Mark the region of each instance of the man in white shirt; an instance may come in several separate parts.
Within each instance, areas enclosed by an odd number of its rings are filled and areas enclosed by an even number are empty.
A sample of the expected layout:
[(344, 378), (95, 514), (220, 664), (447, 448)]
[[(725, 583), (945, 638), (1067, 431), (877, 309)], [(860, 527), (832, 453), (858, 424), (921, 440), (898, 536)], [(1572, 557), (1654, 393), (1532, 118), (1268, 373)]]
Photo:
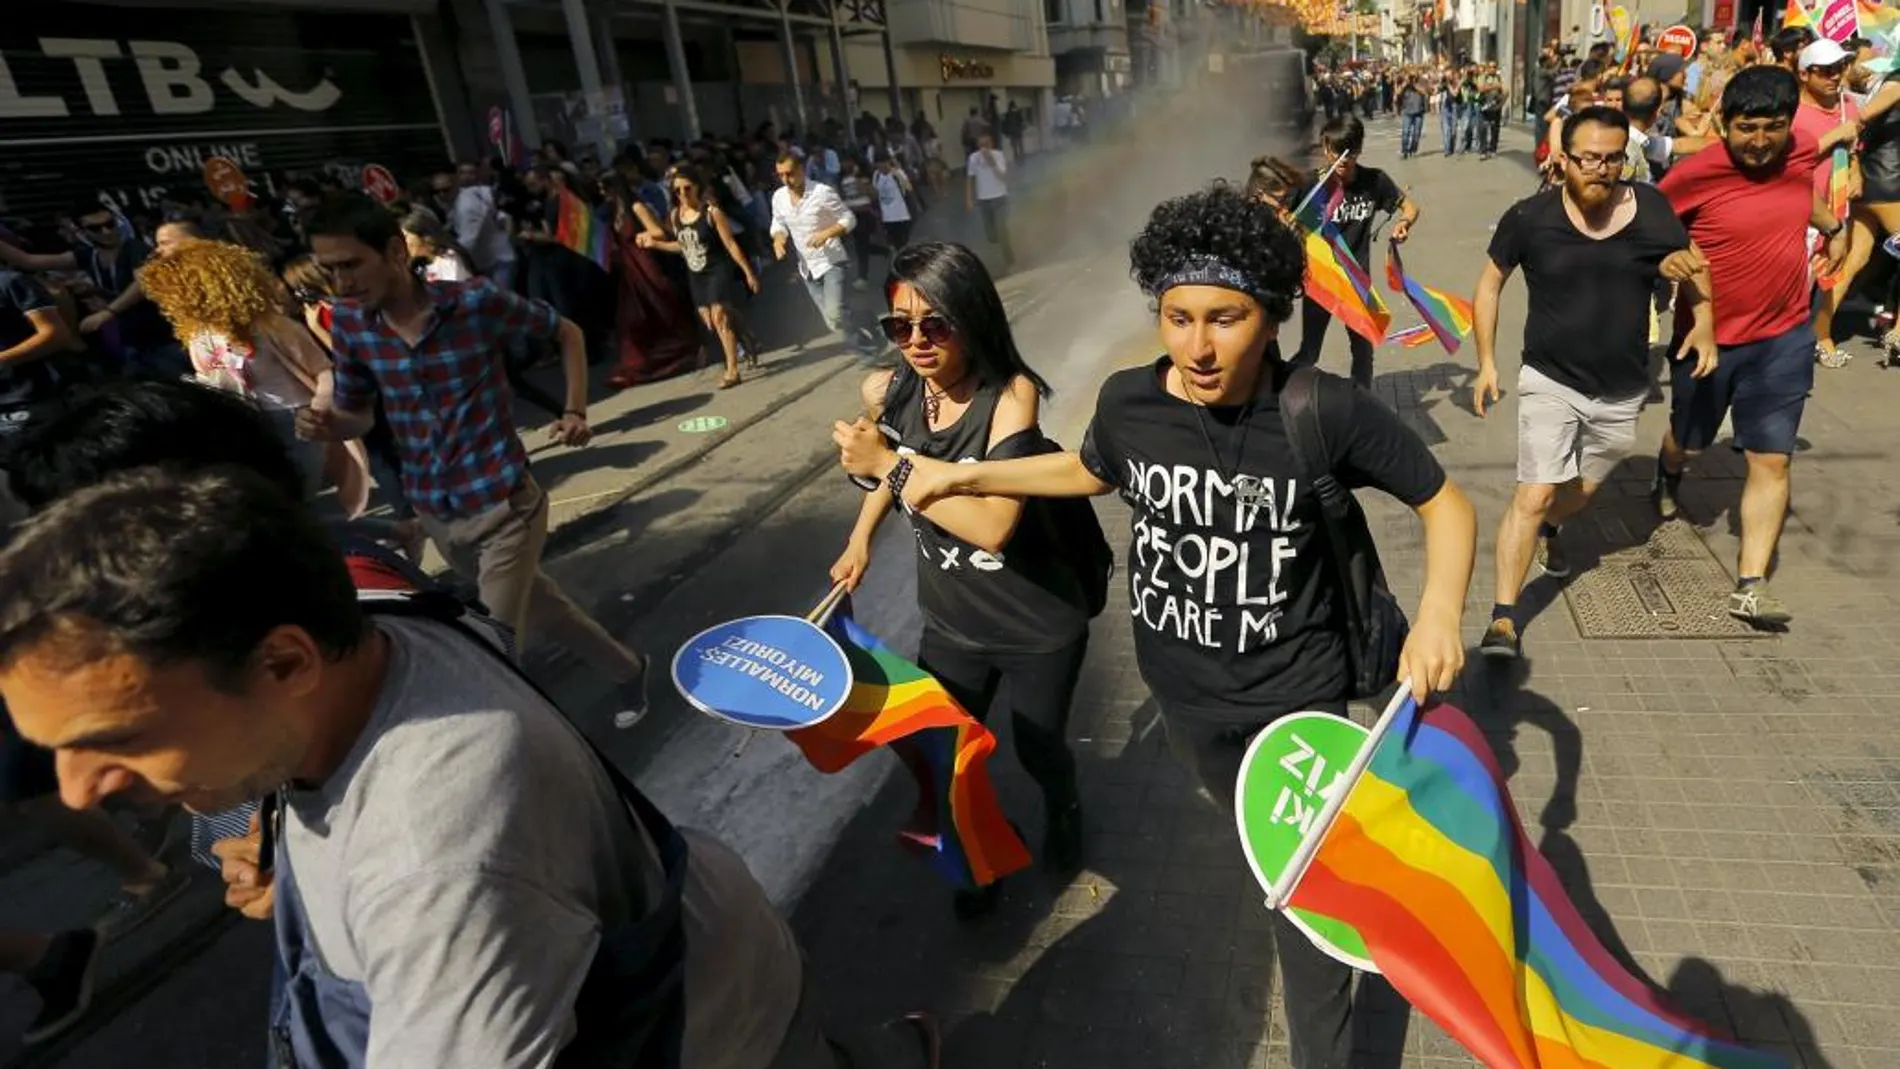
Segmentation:
[(775, 257), (783, 261), (790, 246), (797, 248), (799, 275), (829, 330), (843, 331), (848, 342), (865, 354), (880, 352), (884, 347), (869, 327), (848, 323), (845, 299), (845, 280), (850, 259), (841, 238), (857, 226), (856, 215), (845, 205), (835, 187), (808, 181), (804, 165), (789, 154), (781, 155), (774, 168), (782, 186), (773, 193), (771, 228)]
[(482, 181), (479, 167), (473, 162), (463, 162), (457, 167), (456, 180), (459, 187), (452, 206), (448, 222), (457, 242), (470, 256), (477, 271), (489, 277), (505, 290), (512, 290), (516, 258), (504, 215), (499, 209), (493, 186)]
[(986, 132), (978, 137), (976, 150), (967, 159), (966, 210), (981, 210), (986, 236), (1001, 252), (1004, 271), (1009, 270), (1014, 260), (1007, 225), (1008, 164), (1004, 154), (995, 148), (993, 135)]
[(907, 244), (912, 222), (907, 196), (911, 189), (909, 180), (896, 159), (888, 154), (878, 163), (873, 183), (877, 196), (880, 215), (893, 253)]

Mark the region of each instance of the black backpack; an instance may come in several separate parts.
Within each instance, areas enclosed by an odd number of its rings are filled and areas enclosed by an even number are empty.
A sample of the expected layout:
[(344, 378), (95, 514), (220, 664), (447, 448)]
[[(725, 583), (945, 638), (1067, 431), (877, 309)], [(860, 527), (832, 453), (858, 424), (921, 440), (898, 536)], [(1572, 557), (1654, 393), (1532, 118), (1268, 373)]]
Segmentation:
[(1405, 614), (1389, 590), (1365, 515), (1352, 493), (1333, 476), (1324, 428), (1345, 426), (1350, 422), (1354, 385), (1309, 366), (1292, 369), (1279, 394), (1280, 412), (1296, 465), (1320, 500), (1324, 526), (1323, 537), (1342, 589), (1352, 698), (1372, 698), (1382, 694), (1397, 681), (1398, 660), (1410, 627)]

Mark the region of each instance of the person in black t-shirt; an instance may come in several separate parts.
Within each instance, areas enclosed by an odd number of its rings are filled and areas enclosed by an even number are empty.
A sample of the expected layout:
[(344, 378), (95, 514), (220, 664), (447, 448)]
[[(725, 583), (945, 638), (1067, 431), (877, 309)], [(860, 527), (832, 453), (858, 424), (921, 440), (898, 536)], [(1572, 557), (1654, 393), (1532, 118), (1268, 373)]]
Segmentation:
[[(1420, 215), (1419, 208), (1384, 171), (1362, 165), (1359, 161), (1363, 148), (1364, 128), (1359, 120), (1349, 115), (1330, 120), (1320, 134), (1327, 161), (1340, 160), (1332, 179), (1312, 194), (1324, 202), (1337, 188), (1342, 194), (1330, 217), (1356, 260), (1370, 275), (1372, 268), (1370, 253), (1376, 215), (1396, 216), (1389, 236), (1395, 243), (1404, 243)], [(1333, 315), (1309, 296), (1302, 301), (1301, 343), (1293, 362), (1295, 366), (1316, 364)], [(1351, 376), (1355, 383), (1368, 387), (1372, 384), (1375, 341), (1350, 332)]]
[[(1571, 572), (1558, 537), (1559, 525), (1582, 510), (1605, 479), (1636, 442), (1637, 421), (1650, 386), (1647, 308), (1667, 257), (1689, 257), (1689, 236), (1669, 203), (1653, 186), (1619, 181), (1630, 127), (1621, 111), (1594, 105), (1572, 114), (1561, 128), (1563, 183), (1513, 205), (1498, 222), (1476, 290), (1474, 320), (1478, 366), (1473, 402), (1480, 417), (1499, 396), (1495, 348), (1499, 296), (1511, 272), (1522, 266), (1529, 298), (1519, 385), (1517, 488), (1498, 530), (1496, 560), (1496, 599), (1481, 651), (1492, 656), (1518, 656), (1523, 623), (1514, 612), (1541, 534), (1544, 574), (1561, 580)], [(1698, 281), (1682, 289), (1697, 322), (1684, 351), (1696, 353), (1698, 378), (1714, 370), (1716, 351), (1705, 268)]]
[[(1286, 713), (1311, 708), (1343, 714), (1349, 686), (1342, 585), (1329, 563), (1320, 504), (1292, 459), (1276, 396), (1290, 369), (1274, 345), (1303, 275), (1301, 244), (1270, 205), (1224, 185), (1161, 203), (1131, 247), (1132, 274), (1157, 305), (1164, 357), (1108, 377), (1080, 452), (969, 464), (917, 458), (902, 491), (907, 504), (927, 504), (955, 495), (1080, 496), (1118, 492), (1134, 511), (1125, 565), (1138, 668), (1156, 700), (1173, 750), (1220, 806), (1230, 806), (1245, 749), (1256, 732)], [(1458, 628), (1475, 549), (1475, 518), (1470, 504), (1417, 436), (1366, 392), (1351, 389), (1351, 419), (1324, 428), (1329, 468), (1344, 485), (1382, 489), (1415, 509), (1425, 528), (1425, 589), (1398, 667), (1420, 700), (1451, 685), (1465, 658)], [(1319, 951), (1278, 913), (1272, 928), (1283, 972), (1294, 1069), (1345, 1069), (1350, 1047), (1350, 969)]]
[[(918, 660), (973, 717), (985, 719), (1000, 687), (1006, 692), (1018, 760), (1043, 790), (1046, 818), (1045, 865), (1069, 873), (1081, 864), (1082, 828), (1074, 759), (1065, 741), (1066, 722), (1087, 649), (1089, 618), (1083, 586), (1050, 503), (1011, 496), (943, 498), (918, 510), (905, 506), (918, 544), (918, 592), (925, 620)], [(874, 371), (861, 386), (867, 417), (833, 428), (844, 468), (854, 476), (902, 484), (895, 471), (924, 457), (954, 463), (1028, 456), (1051, 450), (1038, 427), (1039, 402), (1049, 388), (1025, 363), (1013, 339), (1002, 300), (981, 260), (963, 244), (921, 243), (899, 250), (891, 264), (891, 313), (882, 319), (885, 335), (905, 357), (898, 369)], [(833, 579), (855, 589), (869, 565), (872, 539), (897, 497), (881, 488), (868, 494), (845, 550), (831, 571)], [(998, 883), (957, 895), (957, 913), (972, 917), (995, 905)]]
[(47, 360), (55, 355), (78, 348), (80, 344), (59, 311), (52, 295), (33, 278), (9, 269), (0, 269), (0, 445), (5, 443), (28, 425), (57, 396), (58, 380)]

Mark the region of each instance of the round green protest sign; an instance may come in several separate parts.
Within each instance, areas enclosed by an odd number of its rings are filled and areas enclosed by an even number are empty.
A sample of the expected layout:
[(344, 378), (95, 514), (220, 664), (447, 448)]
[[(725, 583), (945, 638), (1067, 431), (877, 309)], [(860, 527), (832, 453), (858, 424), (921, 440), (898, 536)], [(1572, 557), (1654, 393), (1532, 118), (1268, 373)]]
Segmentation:
[[(1306, 833), (1314, 827), (1323, 806), (1342, 787), (1342, 776), (1367, 738), (1367, 730), (1349, 720), (1320, 712), (1300, 712), (1281, 718), (1256, 736), (1243, 759), (1236, 786), (1235, 815), (1247, 860), (1262, 888), (1271, 893)], [(1323, 952), (1362, 971), (1378, 972), (1358, 931), (1346, 923), (1308, 910), (1288, 909), (1288, 917)]]
[(685, 433), (707, 433), (723, 429), (728, 425), (728, 421), (725, 417), (717, 416), (700, 416), (690, 418), (683, 421), (678, 425), (678, 431)]

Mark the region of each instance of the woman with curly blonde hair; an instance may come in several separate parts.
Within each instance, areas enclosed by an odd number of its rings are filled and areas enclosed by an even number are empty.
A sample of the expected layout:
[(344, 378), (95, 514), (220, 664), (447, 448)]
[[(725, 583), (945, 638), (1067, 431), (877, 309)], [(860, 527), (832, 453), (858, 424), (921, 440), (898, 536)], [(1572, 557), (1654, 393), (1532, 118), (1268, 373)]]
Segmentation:
[(269, 417), (304, 470), (313, 493), (321, 479), (336, 484), (346, 513), (355, 518), (368, 503), (367, 459), (358, 441), (335, 448), (298, 439), (294, 433), (295, 413), (320, 397), (327, 399), (333, 387), (332, 363), (308, 331), (285, 314), (286, 291), (258, 256), (243, 246), (212, 240), (197, 240), (178, 245), (168, 256), (151, 258), (138, 272), (140, 284), (163, 313), (186, 348), (197, 381), (249, 398)]

